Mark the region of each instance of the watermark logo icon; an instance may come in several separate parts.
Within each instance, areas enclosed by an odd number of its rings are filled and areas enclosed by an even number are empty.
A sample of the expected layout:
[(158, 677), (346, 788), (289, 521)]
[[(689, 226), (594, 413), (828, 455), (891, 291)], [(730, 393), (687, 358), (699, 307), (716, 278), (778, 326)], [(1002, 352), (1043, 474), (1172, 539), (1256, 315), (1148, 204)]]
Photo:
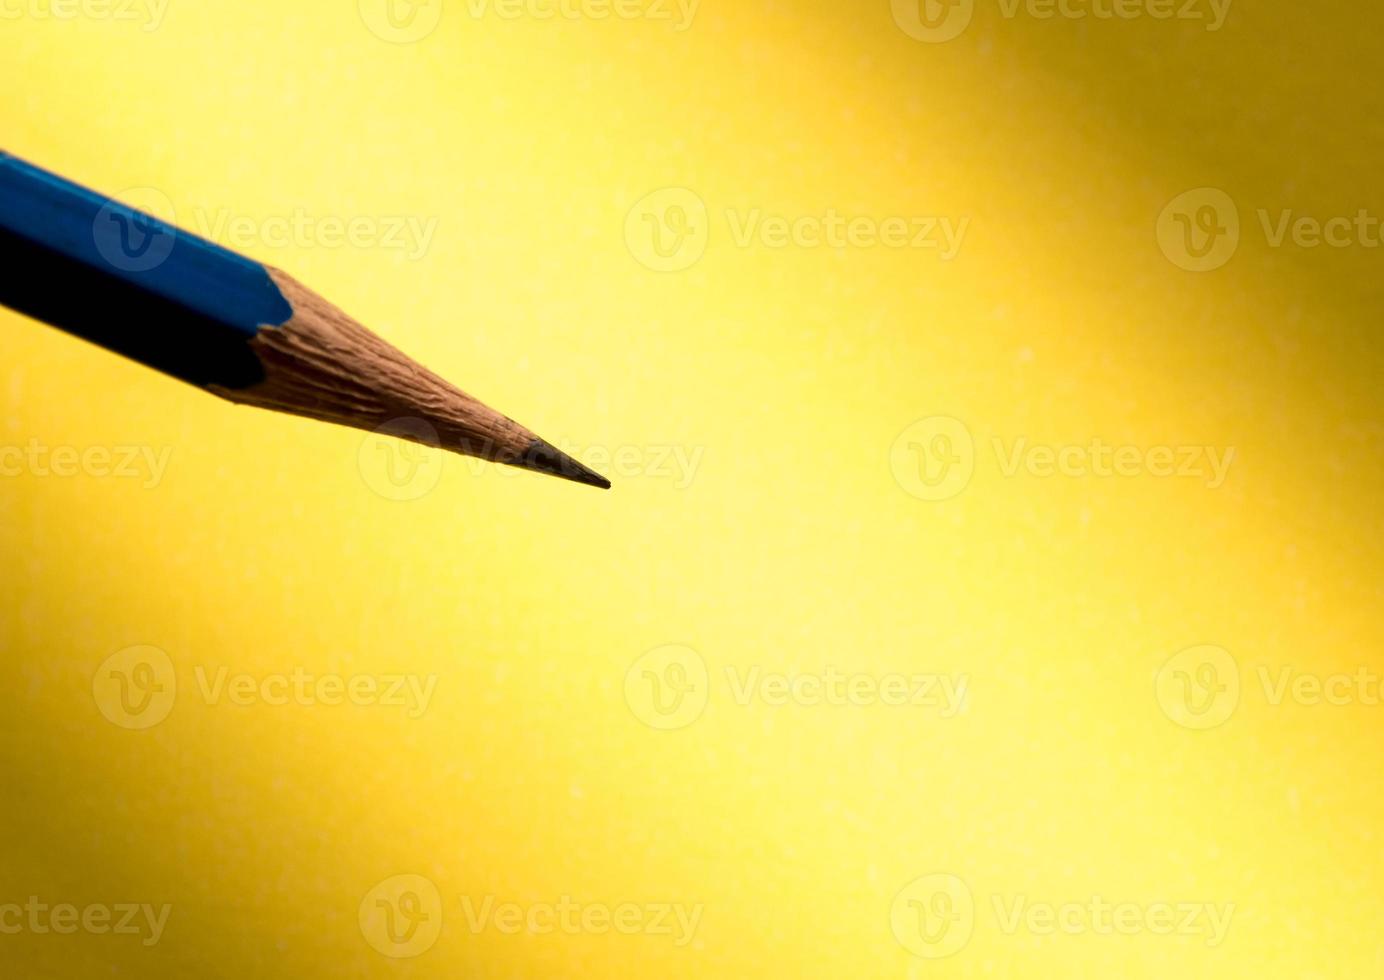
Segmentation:
[(975, 917), (974, 897), (966, 883), (956, 876), (948, 874), (932, 874), (916, 879), (900, 891), (893, 901), (890, 912), (891, 928), (898, 942), (916, 956), (928, 959), (939, 959), (954, 955), (967, 945), (974, 931)]
[(443, 908), (440, 894), (434, 882), (420, 875), (405, 874), (393, 876), (379, 883), (366, 894), (359, 907), (359, 923), (361, 931), (368, 944), (378, 952), (390, 958), (411, 958), (419, 956), (431, 949), (439, 937), (443, 922)]
[(379, 426), (362, 440), (357, 455), (358, 470), (367, 486), (385, 499), (402, 502), (420, 499), (435, 489), (441, 479), (444, 465), (439, 436), (434, 427), (425, 420), (416, 418), (399, 418)]
[(710, 221), (706, 204), (697, 194), (687, 188), (667, 188), (654, 192), (639, 201), (627, 215), (625, 226), (626, 243), (632, 255), (643, 265), (657, 272), (677, 272), (689, 268), (701, 259), (709, 243)]
[(1241, 232), (1238, 208), (1228, 194), (1218, 188), (1204, 187), (1185, 192), (1168, 203), (1160, 214), (1157, 224), (1157, 238), (1160, 248), (1167, 259), (1184, 270), (1195, 272), (1211, 272), (1226, 265), (1238, 250)]
[(916, 40), (931, 43), (941, 43), (952, 40), (964, 32), (974, 16), (975, 0), (891, 0), (892, 11), (895, 22), (905, 33)]
[(889, 453), (890, 467), (896, 481), (909, 494), (921, 500), (940, 501), (955, 497), (966, 489), (974, 473), (975, 463), (974, 439), (965, 424), (956, 419), (944, 416), (934, 416), (917, 421), (902, 432), (895, 441)]
[(172, 710), (176, 697), (176, 674), (170, 657), (165, 651), (153, 646), (142, 645), (127, 648), (112, 654), (97, 669), (92, 681), (93, 697), (100, 712), (112, 723), (130, 730), (148, 729), (162, 722)]
[(443, 0), (359, 0), (359, 11), (364, 24), (380, 39), (390, 43), (403, 44), (416, 43), (431, 34), (440, 23), (443, 11)]
[(697, 651), (682, 645), (667, 645), (648, 651), (627, 670), (624, 687), (625, 698), (635, 716), (650, 727), (661, 730), (673, 730), (683, 728), (695, 722), (704, 711), (709, 699), (710, 681), (706, 663)]
[(173, 227), (176, 216), (172, 201), (157, 188), (136, 186), (118, 194), (119, 201), (109, 201), (99, 209), (93, 223), (93, 239), (99, 254), (111, 267), (124, 272), (142, 273), (155, 269), (168, 259), (175, 245), (177, 234)]
[(1157, 699), (1165, 715), (1175, 723), (1192, 730), (1208, 730), (1219, 726), (1227, 721), (1239, 705), (1241, 692), (1239, 665), (1233, 656), (1222, 647), (1203, 645), (1181, 651), (1169, 659), (1159, 672), (1156, 682)]

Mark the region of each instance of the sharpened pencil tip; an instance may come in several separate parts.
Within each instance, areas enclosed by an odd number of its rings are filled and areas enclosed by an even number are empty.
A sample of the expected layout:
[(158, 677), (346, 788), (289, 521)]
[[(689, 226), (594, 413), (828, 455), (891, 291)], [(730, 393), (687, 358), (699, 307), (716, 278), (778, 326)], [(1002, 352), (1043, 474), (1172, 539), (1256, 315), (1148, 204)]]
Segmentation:
[(524, 455), (512, 461), (513, 465), (556, 476), (572, 481), (608, 490), (613, 486), (610, 481), (541, 439), (535, 438)]

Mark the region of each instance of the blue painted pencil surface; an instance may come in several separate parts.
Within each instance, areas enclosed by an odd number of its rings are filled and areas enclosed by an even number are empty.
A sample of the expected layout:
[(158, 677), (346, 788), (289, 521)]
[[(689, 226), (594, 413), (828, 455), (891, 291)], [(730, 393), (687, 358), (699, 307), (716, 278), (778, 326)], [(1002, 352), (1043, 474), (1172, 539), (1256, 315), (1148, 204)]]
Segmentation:
[(264, 326), (280, 326), (291, 318), (294, 311), (262, 265), (2, 152), (0, 156), (0, 303), (200, 386), (247, 387), (263, 380), (262, 366), (247, 344)]

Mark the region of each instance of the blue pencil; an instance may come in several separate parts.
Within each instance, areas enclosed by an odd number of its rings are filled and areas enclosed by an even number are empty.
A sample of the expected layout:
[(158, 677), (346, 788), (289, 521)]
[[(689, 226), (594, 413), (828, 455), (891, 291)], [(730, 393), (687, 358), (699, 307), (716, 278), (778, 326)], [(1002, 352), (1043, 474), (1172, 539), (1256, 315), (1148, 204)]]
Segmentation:
[[(255, 262), (0, 151), (0, 303), (229, 400), (369, 430), (384, 428), (416, 441), (436, 443), (447, 449), (608, 489), (609, 481), (416, 363), (284, 272)], [(422, 420), (426, 426), (398, 424), (405, 420)]]

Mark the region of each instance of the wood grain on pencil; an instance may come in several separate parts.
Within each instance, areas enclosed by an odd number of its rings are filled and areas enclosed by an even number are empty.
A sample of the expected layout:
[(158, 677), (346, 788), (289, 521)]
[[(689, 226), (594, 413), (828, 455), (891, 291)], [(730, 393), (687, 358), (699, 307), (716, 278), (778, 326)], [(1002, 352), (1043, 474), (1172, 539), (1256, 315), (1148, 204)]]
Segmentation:
[(267, 266), (270, 276), (294, 310), (292, 318), (281, 326), (264, 328), (248, 343), (264, 366), (265, 381), (247, 388), (209, 387), (210, 391), (231, 401), (365, 429), (375, 429), (405, 417), (425, 420), (437, 434), (440, 447), (505, 464), (517, 465), (608, 489), (609, 481), (562, 453), (518, 423), (483, 404), (397, 350), (330, 303), (283, 271)]

